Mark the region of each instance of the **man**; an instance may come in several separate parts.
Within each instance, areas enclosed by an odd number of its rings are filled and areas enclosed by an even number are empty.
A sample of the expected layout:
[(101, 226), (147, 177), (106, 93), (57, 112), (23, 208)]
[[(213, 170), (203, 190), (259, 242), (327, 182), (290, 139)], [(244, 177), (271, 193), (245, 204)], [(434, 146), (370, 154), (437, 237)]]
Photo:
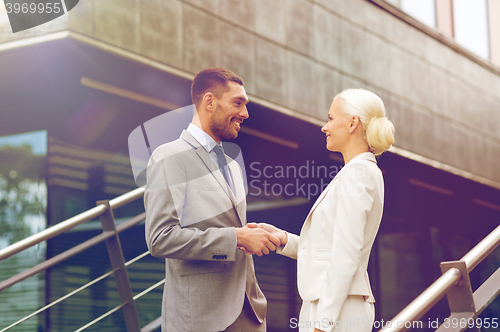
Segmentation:
[(196, 108), (192, 122), (176, 141), (159, 146), (151, 156), (147, 172), (148, 179), (144, 198), (146, 211), (146, 240), (152, 256), (166, 258), (166, 279), (164, 289), (162, 309), (162, 332), (203, 331), (265, 331), (266, 300), (256, 281), (252, 256), (244, 253), (261, 255), (274, 251), (280, 243), (278, 239), (261, 228), (250, 228), (246, 226), (246, 199), (242, 171), (236, 162), (223, 153), (221, 141), (236, 138), (243, 120), (248, 118), (247, 104), (248, 100), (241, 77), (224, 68), (208, 68), (197, 74), (192, 83), (191, 96)]

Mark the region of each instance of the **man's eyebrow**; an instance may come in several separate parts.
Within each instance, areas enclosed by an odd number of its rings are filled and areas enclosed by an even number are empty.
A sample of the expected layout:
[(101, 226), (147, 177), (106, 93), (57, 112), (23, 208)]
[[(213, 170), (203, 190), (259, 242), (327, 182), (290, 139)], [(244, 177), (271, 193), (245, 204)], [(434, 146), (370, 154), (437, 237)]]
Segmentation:
[(244, 102), (247, 103), (249, 102), (249, 100), (243, 97), (242, 97), (238, 96), (240, 97), (236, 97), (232, 100), (239, 100)]

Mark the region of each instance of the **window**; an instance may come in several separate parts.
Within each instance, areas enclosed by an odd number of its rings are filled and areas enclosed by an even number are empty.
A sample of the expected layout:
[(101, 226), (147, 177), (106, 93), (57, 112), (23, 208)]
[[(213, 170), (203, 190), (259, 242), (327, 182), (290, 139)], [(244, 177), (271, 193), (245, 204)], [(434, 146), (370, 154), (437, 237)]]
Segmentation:
[(435, 0), (400, 0), (400, 8), (405, 12), (427, 25), (433, 28), (436, 28), (436, 7)]
[[(46, 225), (45, 211), (47, 203), (47, 189), (45, 181), (45, 162), (47, 151), (47, 131), (40, 131), (4, 137), (0, 137), (0, 249), (45, 229)], [(0, 292), (0, 327), (4, 327), (39, 308), (43, 302), (44, 294), (44, 272), (31, 277), (10, 288)], [(4, 280), (33, 266), (45, 260), (45, 241), (35, 246), (23, 251), (4, 260), (0, 261), (0, 280)], [(34, 331), (39, 330), (39, 323), (43, 316), (28, 320), (22, 327), (27, 330)]]
[(425, 24), (433, 28), (436, 28), (436, 5), (435, 0), (385, 0), (388, 2), (397, 7), (398, 7), (406, 13)]
[(489, 58), (489, 46), (487, 0), (453, 0), (454, 31), (455, 41), (480, 56), (487, 59)]

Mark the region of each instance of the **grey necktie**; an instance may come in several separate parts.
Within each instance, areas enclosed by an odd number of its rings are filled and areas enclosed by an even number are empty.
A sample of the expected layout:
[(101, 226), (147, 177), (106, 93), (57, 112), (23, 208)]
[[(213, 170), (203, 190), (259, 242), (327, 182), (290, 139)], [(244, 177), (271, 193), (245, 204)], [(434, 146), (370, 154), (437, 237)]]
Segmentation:
[(224, 178), (228, 184), (230, 183), (228, 179), (228, 174), (227, 174), (225, 166), (227, 165), (227, 162), (221, 147), (218, 145), (216, 145), (213, 149), (217, 156), (218, 166)]

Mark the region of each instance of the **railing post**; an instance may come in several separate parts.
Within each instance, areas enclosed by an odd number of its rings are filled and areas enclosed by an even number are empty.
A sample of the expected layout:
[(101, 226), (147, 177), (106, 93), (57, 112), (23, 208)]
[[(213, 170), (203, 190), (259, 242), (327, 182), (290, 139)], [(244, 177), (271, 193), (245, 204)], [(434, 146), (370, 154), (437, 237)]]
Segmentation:
[[(450, 289), (447, 295), (449, 305), (451, 314), (450, 318), (452, 319), (456, 318), (458, 322), (468, 323), (471, 318), (473, 322), (476, 312), (475, 304), (466, 263), (466, 262), (462, 260), (460, 261), (454, 261), (442, 262), (440, 266), (443, 274), (454, 267), (460, 271), (462, 276), (456, 286)], [(461, 324), (457, 324), (458, 326), (454, 327), (449, 323), (450, 327), (446, 327), (446, 324), (442, 324), (438, 330), (463, 331), (464, 329)], [(473, 327), (468, 330), (480, 332), (480, 328)]]
[(116, 228), (113, 212), (108, 200), (96, 202), (96, 205), (105, 204), (107, 208), (106, 212), (101, 215), (100, 219), (102, 226), (104, 232), (110, 231), (115, 232), (114, 236), (106, 240), (106, 244), (112, 267), (113, 268), (119, 268), (114, 274), (121, 304), (122, 303), (128, 303), (122, 308), (127, 329), (128, 332), (140, 332), (140, 324), (137, 312), (127, 271), (120, 241)]

